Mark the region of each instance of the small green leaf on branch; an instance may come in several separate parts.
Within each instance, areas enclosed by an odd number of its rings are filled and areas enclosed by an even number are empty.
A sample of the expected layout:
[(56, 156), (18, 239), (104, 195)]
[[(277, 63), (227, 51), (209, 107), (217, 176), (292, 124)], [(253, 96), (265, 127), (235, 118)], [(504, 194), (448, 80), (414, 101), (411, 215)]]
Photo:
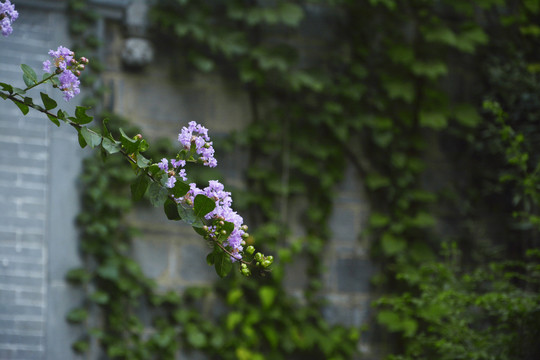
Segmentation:
[(42, 92), (40, 92), (40, 95), (46, 110), (50, 110), (56, 108), (57, 106), (57, 102), (49, 97), (48, 95)]
[(164, 211), (166, 215), (169, 220), (181, 220), (181, 218), (178, 212), (178, 204), (171, 199), (167, 198), (164, 204)]
[(214, 209), (216, 205), (215, 206), (215, 201), (202, 194), (200, 194), (195, 197), (194, 202), (194, 210), (195, 216), (202, 218), (203, 217)]
[(86, 114), (87, 108), (81, 106), (77, 106), (76, 109), (75, 113), (75, 117), (70, 117), (70, 119), (77, 123), (82, 125), (90, 123), (93, 119), (94, 118)]
[(29, 86), (34, 85), (37, 81), (37, 76), (34, 70), (29, 66), (25, 64), (21, 64), (21, 68), (23, 72), (24, 73), (23, 78), (26, 77), (31, 81), (31, 84), (30, 85), (26, 84)]
[(216, 272), (221, 278), (223, 278), (231, 271), (232, 267), (232, 263), (228, 254), (220, 251), (215, 254), (214, 259), (214, 264)]
[(152, 182), (148, 190), (149, 199), (153, 206), (156, 207), (160, 206), (164, 203), (167, 198), (168, 194), (167, 190), (158, 184), (154, 182)]
[(137, 201), (141, 200), (146, 192), (147, 189), (150, 182), (150, 180), (146, 174), (142, 173), (131, 185), (131, 189), (132, 197), (133, 201)]
[(25, 104), (19, 102), (15, 102), (15, 103), (19, 108), (23, 114), (24, 115), (26, 115), (29, 111), (29, 107)]
[(85, 127), (82, 127), (80, 130), (81, 135), (83, 136), (87, 144), (92, 148), (93, 148), (101, 144), (102, 136), (92, 131)]

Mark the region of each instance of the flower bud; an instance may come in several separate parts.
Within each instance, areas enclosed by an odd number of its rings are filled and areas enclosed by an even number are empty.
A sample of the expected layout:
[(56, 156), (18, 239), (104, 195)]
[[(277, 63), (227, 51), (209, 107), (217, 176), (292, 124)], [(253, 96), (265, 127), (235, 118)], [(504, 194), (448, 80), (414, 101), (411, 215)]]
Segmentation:
[(77, 66), (77, 70), (81, 70), (81, 71), (85, 69), (85, 65), (84, 64), (80, 64)]
[(246, 231), (248, 230), (248, 226), (244, 224), (244, 225), (241, 226), (241, 230)]
[(253, 254), (255, 250), (254, 246), (251, 246), (251, 245), (247, 247), (245, 251), (250, 255), (252, 255)]
[(79, 70), (76, 70), (73, 72), (75, 76), (80, 77), (81, 73)]
[(220, 222), (219, 220), (219, 225), (224, 226), (224, 224), (225, 224), (223, 220), (221, 220)]
[(247, 245), (245, 244), (247, 243), (243, 240), (239, 243), (243, 246)]
[(267, 262), (268, 260), (270, 264), (272, 264), (274, 259), (273, 256), (269, 255), (271, 256), (267, 256), (266, 258)]
[(258, 251), (255, 255), (254, 259), (258, 261), (258, 262), (262, 260), (263, 259), (263, 255), (259, 252)]
[(263, 260), (265, 261), (262, 261), (262, 266), (265, 268), (269, 267), (271, 264), (271, 262), (267, 260)]
[(250, 236), (249, 235), (248, 233), (244, 233), (240, 236), (244, 239), (246, 239)]
[(242, 275), (246, 276), (246, 277), (251, 275), (251, 273), (249, 269), (247, 268), (242, 268), (241, 271)]
[(221, 230), (221, 234), (224, 235), (228, 234), (227, 233), (227, 231), (225, 230)]
[(81, 63), (84, 64), (88, 64), (89, 60), (85, 57), (81, 57), (80, 60)]
[(201, 228), (206, 232), (208, 232), (208, 230), (209, 230), (207, 225), (205, 225)]

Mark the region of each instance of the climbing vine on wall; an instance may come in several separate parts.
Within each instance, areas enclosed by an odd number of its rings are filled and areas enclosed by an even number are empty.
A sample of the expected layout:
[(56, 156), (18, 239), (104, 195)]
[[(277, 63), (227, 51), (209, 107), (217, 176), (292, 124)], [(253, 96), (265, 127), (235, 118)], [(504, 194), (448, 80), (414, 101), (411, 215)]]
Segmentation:
[[(183, 333), (186, 347), (198, 349), (218, 358), (293, 358), (309, 355), (313, 358), (350, 358), (355, 351), (357, 332), (329, 325), (320, 317), (321, 298), (316, 296), (321, 287), (323, 249), (329, 237), (328, 223), (336, 184), (342, 179), (347, 161), (353, 164), (368, 191), (372, 211), (366, 236), (372, 241), (372, 257), (382, 270), (373, 283), (389, 295), (380, 299), (377, 320), (389, 331), (381, 335), (393, 352), (405, 356), (439, 356), (452, 346), (456, 353), (489, 357), (491, 353), (510, 354), (504, 326), (533, 330), (537, 325), (523, 321), (476, 332), (474, 350), (455, 347), (461, 340), (452, 337), (452, 330), (460, 331), (459, 323), (444, 327), (448, 306), (489, 306), (500, 319), (517, 312), (502, 312), (514, 300), (522, 315), (535, 310), (522, 286), (514, 287), (505, 276), (506, 267), (463, 274), (456, 270), (484, 263), (483, 250), (499, 243), (514, 259), (523, 260), (526, 248), (537, 244), (529, 238), (516, 247), (488, 232), (489, 246), (475, 238), (475, 228), (482, 220), (480, 203), (486, 195), (502, 207), (496, 214), (508, 220), (512, 204), (506, 200), (509, 189), (498, 182), (499, 172), (492, 170), (503, 152), (515, 145), (501, 143), (499, 132), (490, 125), (493, 117), (481, 111), (483, 96), (495, 97), (526, 132), (534, 132), (536, 104), (533, 98), (538, 67), (535, 59), (538, 37), (538, 1), (475, 1), (374, 0), (358, 1), (278, 1), (264, 4), (254, 1), (203, 2), (162, 0), (157, 2), (151, 14), (161, 42), (187, 68), (205, 72), (219, 71), (227, 78), (243, 84), (250, 97), (253, 123), (235, 138), (251, 154), (247, 178), (250, 191), (244, 201), (259, 229), (253, 236), (266, 239), (283, 263), (297, 255), (307, 257), (309, 281), (303, 307), (285, 295), (283, 288), (284, 269), (279, 266), (259, 285), (232, 278), (215, 289), (231, 311), (221, 318), (205, 317), (195, 310), (205, 290), (188, 291), (183, 301), (171, 293), (155, 303), (162, 304), (174, 315), (155, 320), (156, 338), (143, 345), (141, 323), (134, 319), (133, 329), (123, 324), (116, 334), (134, 332), (131, 350), (116, 350), (114, 339), (102, 340), (114, 356), (143, 356), (143, 349), (173, 354), (177, 347), (172, 341)], [(427, 175), (434, 172), (429, 154), (437, 147), (459, 148), (454, 157), (468, 153), (472, 158), (460, 160), (468, 173), (453, 184), (431, 184)], [(289, 207), (301, 202), (305, 236), (296, 239), (287, 229)], [(522, 277), (526, 287), (534, 282), (534, 262), (518, 265), (514, 279)], [(491, 283), (514, 294), (503, 299), (500, 292), (477, 293), (475, 287), (486, 280), (497, 278)], [(536, 207), (529, 197), (515, 193), (515, 203), (527, 203), (526, 212)], [(445, 249), (446, 261), (438, 262), (441, 240), (456, 241)], [(440, 223), (459, 223), (454, 233), (440, 231)], [(484, 340), (502, 334), (501, 347), (492, 347)], [(443, 293), (440, 287), (453, 287), (447, 298), (429, 296)], [(139, 293), (151, 290), (141, 281)], [(505, 236), (516, 235), (503, 224)], [(277, 341), (286, 330), (286, 341)], [(461, 258), (457, 247), (467, 250)], [(493, 299), (503, 303), (497, 308)]]

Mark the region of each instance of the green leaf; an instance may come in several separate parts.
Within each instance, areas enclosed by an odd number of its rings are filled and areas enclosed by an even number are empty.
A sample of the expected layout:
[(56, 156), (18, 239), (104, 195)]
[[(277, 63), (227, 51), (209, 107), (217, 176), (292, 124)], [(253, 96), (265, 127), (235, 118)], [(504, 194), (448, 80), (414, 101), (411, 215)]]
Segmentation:
[(190, 186), (182, 181), (178, 181), (180, 180), (176, 181), (175, 185), (171, 190), (173, 195), (177, 198), (183, 197), (190, 189)]
[(102, 144), (101, 144), (104, 149), (110, 154), (112, 154), (116, 153), (120, 151), (120, 145), (113, 141), (108, 138), (103, 138)]
[(47, 116), (51, 122), (53, 122), (55, 125), (59, 127), (60, 125), (60, 123), (58, 119), (52, 115), (51, 114), (47, 114)]
[(24, 115), (26, 115), (29, 111), (29, 107), (26, 105), (22, 103), (18, 102), (14, 102), (19, 108), (23, 114)]
[(120, 128), (119, 130), (121, 134), (121, 136), (120, 140), (122, 145), (125, 149), (128, 154), (132, 154), (136, 152), (138, 149), (138, 142), (135, 140), (126, 135), (122, 129)]
[(71, 270), (67, 272), (66, 277), (65, 275), (66, 280), (73, 284), (82, 284), (86, 283), (91, 279), (91, 275), (86, 269), (82, 268), (77, 268)]
[(399, 253), (406, 249), (406, 242), (404, 239), (396, 237), (390, 232), (385, 232), (381, 238), (381, 246), (385, 254), (389, 256), (398, 254)]
[(453, 114), (457, 121), (461, 124), (468, 127), (476, 127), (480, 123), (482, 119), (476, 110), (474, 106), (467, 104), (460, 104), (455, 107)]
[(57, 106), (57, 102), (49, 97), (48, 95), (42, 92), (40, 92), (40, 95), (43, 102), (44, 106), (46, 110), (50, 110), (56, 108)]
[(80, 129), (78, 132), (78, 138), (79, 146), (80, 144), (81, 148), (85, 148), (87, 145), (86, 141), (82, 134), (81, 133)]
[(423, 76), (429, 78), (433, 80), (443, 75), (447, 74), (448, 70), (446, 64), (440, 61), (425, 62), (421, 61), (416, 61), (411, 65), (411, 69), (414, 74), (419, 76)]
[(204, 195), (200, 194), (195, 197), (194, 202), (194, 210), (195, 216), (199, 217), (200, 218), (204, 217), (205, 215), (214, 210), (216, 205), (214, 200), (211, 199)]
[(35, 84), (35, 82), (30, 79), (26, 74), (23, 74), (23, 80), (26, 86), (29, 87)]
[(92, 131), (85, 127), (80, 128), (80, 132), (84, 139), (87, 144), (92, 148), (101, 145), (102, 136)]
[(222, 251), (220, 251), (215, 255), (214, 260), (214, 264), (216, 272), (221, 278), (224, 278), (231, 270), (233, 266), (229, 255)]
[(425, 111), (421, 111), (419, 117), (421, 127), (422, 126), (431, 128), (435, 130), (439, 130), (444, 129), (447, 125), (447, 119), (444, 113), (432, 111), (430, 112)]
[(266, 286), (262, 286), (259, 290), (259, 295), (263, 309), (267, 309), (271, 307), (271, 306), (274, 302), (276, 295), (276, 290), (274, 287)]
[(156, 182), (152, 182), (148, 190), (149, 198), (149, 199), (153, 206), (157, 207), (162, 205), (165, 201), (166, 200), (168, 195), (168, 191)]
[(80, 323), (87, 319), (88, 314), (86, 309), (82, 308), (78, 308), (71, 310), (66, 316), (66, 320), (71, 323)]
[(23, 72), (24, 73), (23, 78), (26, 76), (31, 82), (31, 84), (27, 86), (34, 85), (37, 81), (37, 76), (34, 70), (29, 66), (25, 64), (21, 64), (21, 68)]
[(0, 82), (0, 87), (2, 87), (2, 90), (7, 91), (11, 94), (13, 93), (13, 87), (9, 84)]
[(374, 212), (375, 213), (372, 213), (369, 219), (370, 225), (375, 228), (380, 228), (385, 226), (389, 224), (391, 219), (387, 216), (383, 214)]
[(130, 187), (133, 201), (137, 201), (141, 200), (146, 192), (147, 189), (150, 182), (150, 180), (146, 174), (147, 173), (142, 173), (142, 174), (138, 176), (134, 182), (132, 183)]
[(82, 354), (88, 351), (88, 350), (90, 346), (88, 342), (88, 341), (83, 340), (79, 340), (75, 342), (71, 345), (71, 346), (74, 352), (79, 353), (77, 354)]
[(200, 228), (204, 226), (205, 225), (202, 219), (201, 218), (196, 216), (194, 212), (193, 208), (188, 205), (179, 204), (177, 208), (179, 214), (183, 221), (187, 223), (188, 225), (192, 225), (194, 227)]
[(77, 106), (76, 109), (75, 114), (75, 118), (69, 118), (71, 119), (75, 122), (82, 125), (90, 123), (93, 119), (93, 117), (86, 115), (87, 107)]
[(181, 218), (178, 212), (178, 204), (174, 201), (168, 197), (165, 201), (164, 204), (164, 211), (166, 215), (169, 220), (181, 220)]
[(98, 304), (105, 304), (109, 302), (109, 295), (105, 292), (101, 291), (97, 291), (92, 294), (91, 294), (89, 298), (94, 302)]
[(304, 13), (301, 7), (293, 3), (289, 2), (284, 2), (280, 4), (278, 9), (280, 14), (281, 19), (283, 23), (289, 26), (297, 26), (304, 17)]
[(214, 265), (215, 261), (215, 254), (216, 253), (212, 252), (207, 255), (206, 260), (207, 264), (210, 266)]
[(139, 168), (143, 169), (148, 167), (151, 162), (149, 160), (139, 153), (136, 157), (136, 163)]

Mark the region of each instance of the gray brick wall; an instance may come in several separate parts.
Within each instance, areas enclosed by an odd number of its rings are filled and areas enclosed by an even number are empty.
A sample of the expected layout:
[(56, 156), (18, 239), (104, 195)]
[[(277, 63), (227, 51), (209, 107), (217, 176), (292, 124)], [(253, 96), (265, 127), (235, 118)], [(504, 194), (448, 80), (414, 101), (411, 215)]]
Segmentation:
[[(67, 359), (75, 358), (70, 349), (70, 341), (78, 334), (66, 324), (64, 318), (68, 309), (75, 304), (77, 297), (69, 294), (72, 290), (68, 288), (63, 279), (66, 270), (78, 263), (76, 248), (76, 232), (73, 221), (77, 211), (77, 196), (75, 180), (80, 168), (81, 152), (77, 150), (73, 131), (65, 127), (59, 129), (34, 110), (24, 117), (13, 104), (2, 100), (0, 104), (0, 202), (2, 209), (0, 220), (0, 360)], [(24, 88), (19, 64), (26, 63), (41, 73), (41, 62), (46, 59), (48, 50), (63, 45), (68, 46), (65, 13), (65, 1), (27, 1), (15, 1), (20, 17), (14, 24), (14, 33), (9, 37), (0, 39), (0, 80)], [(52, 88), (46, 91), (68, 110), (73, 109), (75, 102), (66, 106), (64, 100)]]

